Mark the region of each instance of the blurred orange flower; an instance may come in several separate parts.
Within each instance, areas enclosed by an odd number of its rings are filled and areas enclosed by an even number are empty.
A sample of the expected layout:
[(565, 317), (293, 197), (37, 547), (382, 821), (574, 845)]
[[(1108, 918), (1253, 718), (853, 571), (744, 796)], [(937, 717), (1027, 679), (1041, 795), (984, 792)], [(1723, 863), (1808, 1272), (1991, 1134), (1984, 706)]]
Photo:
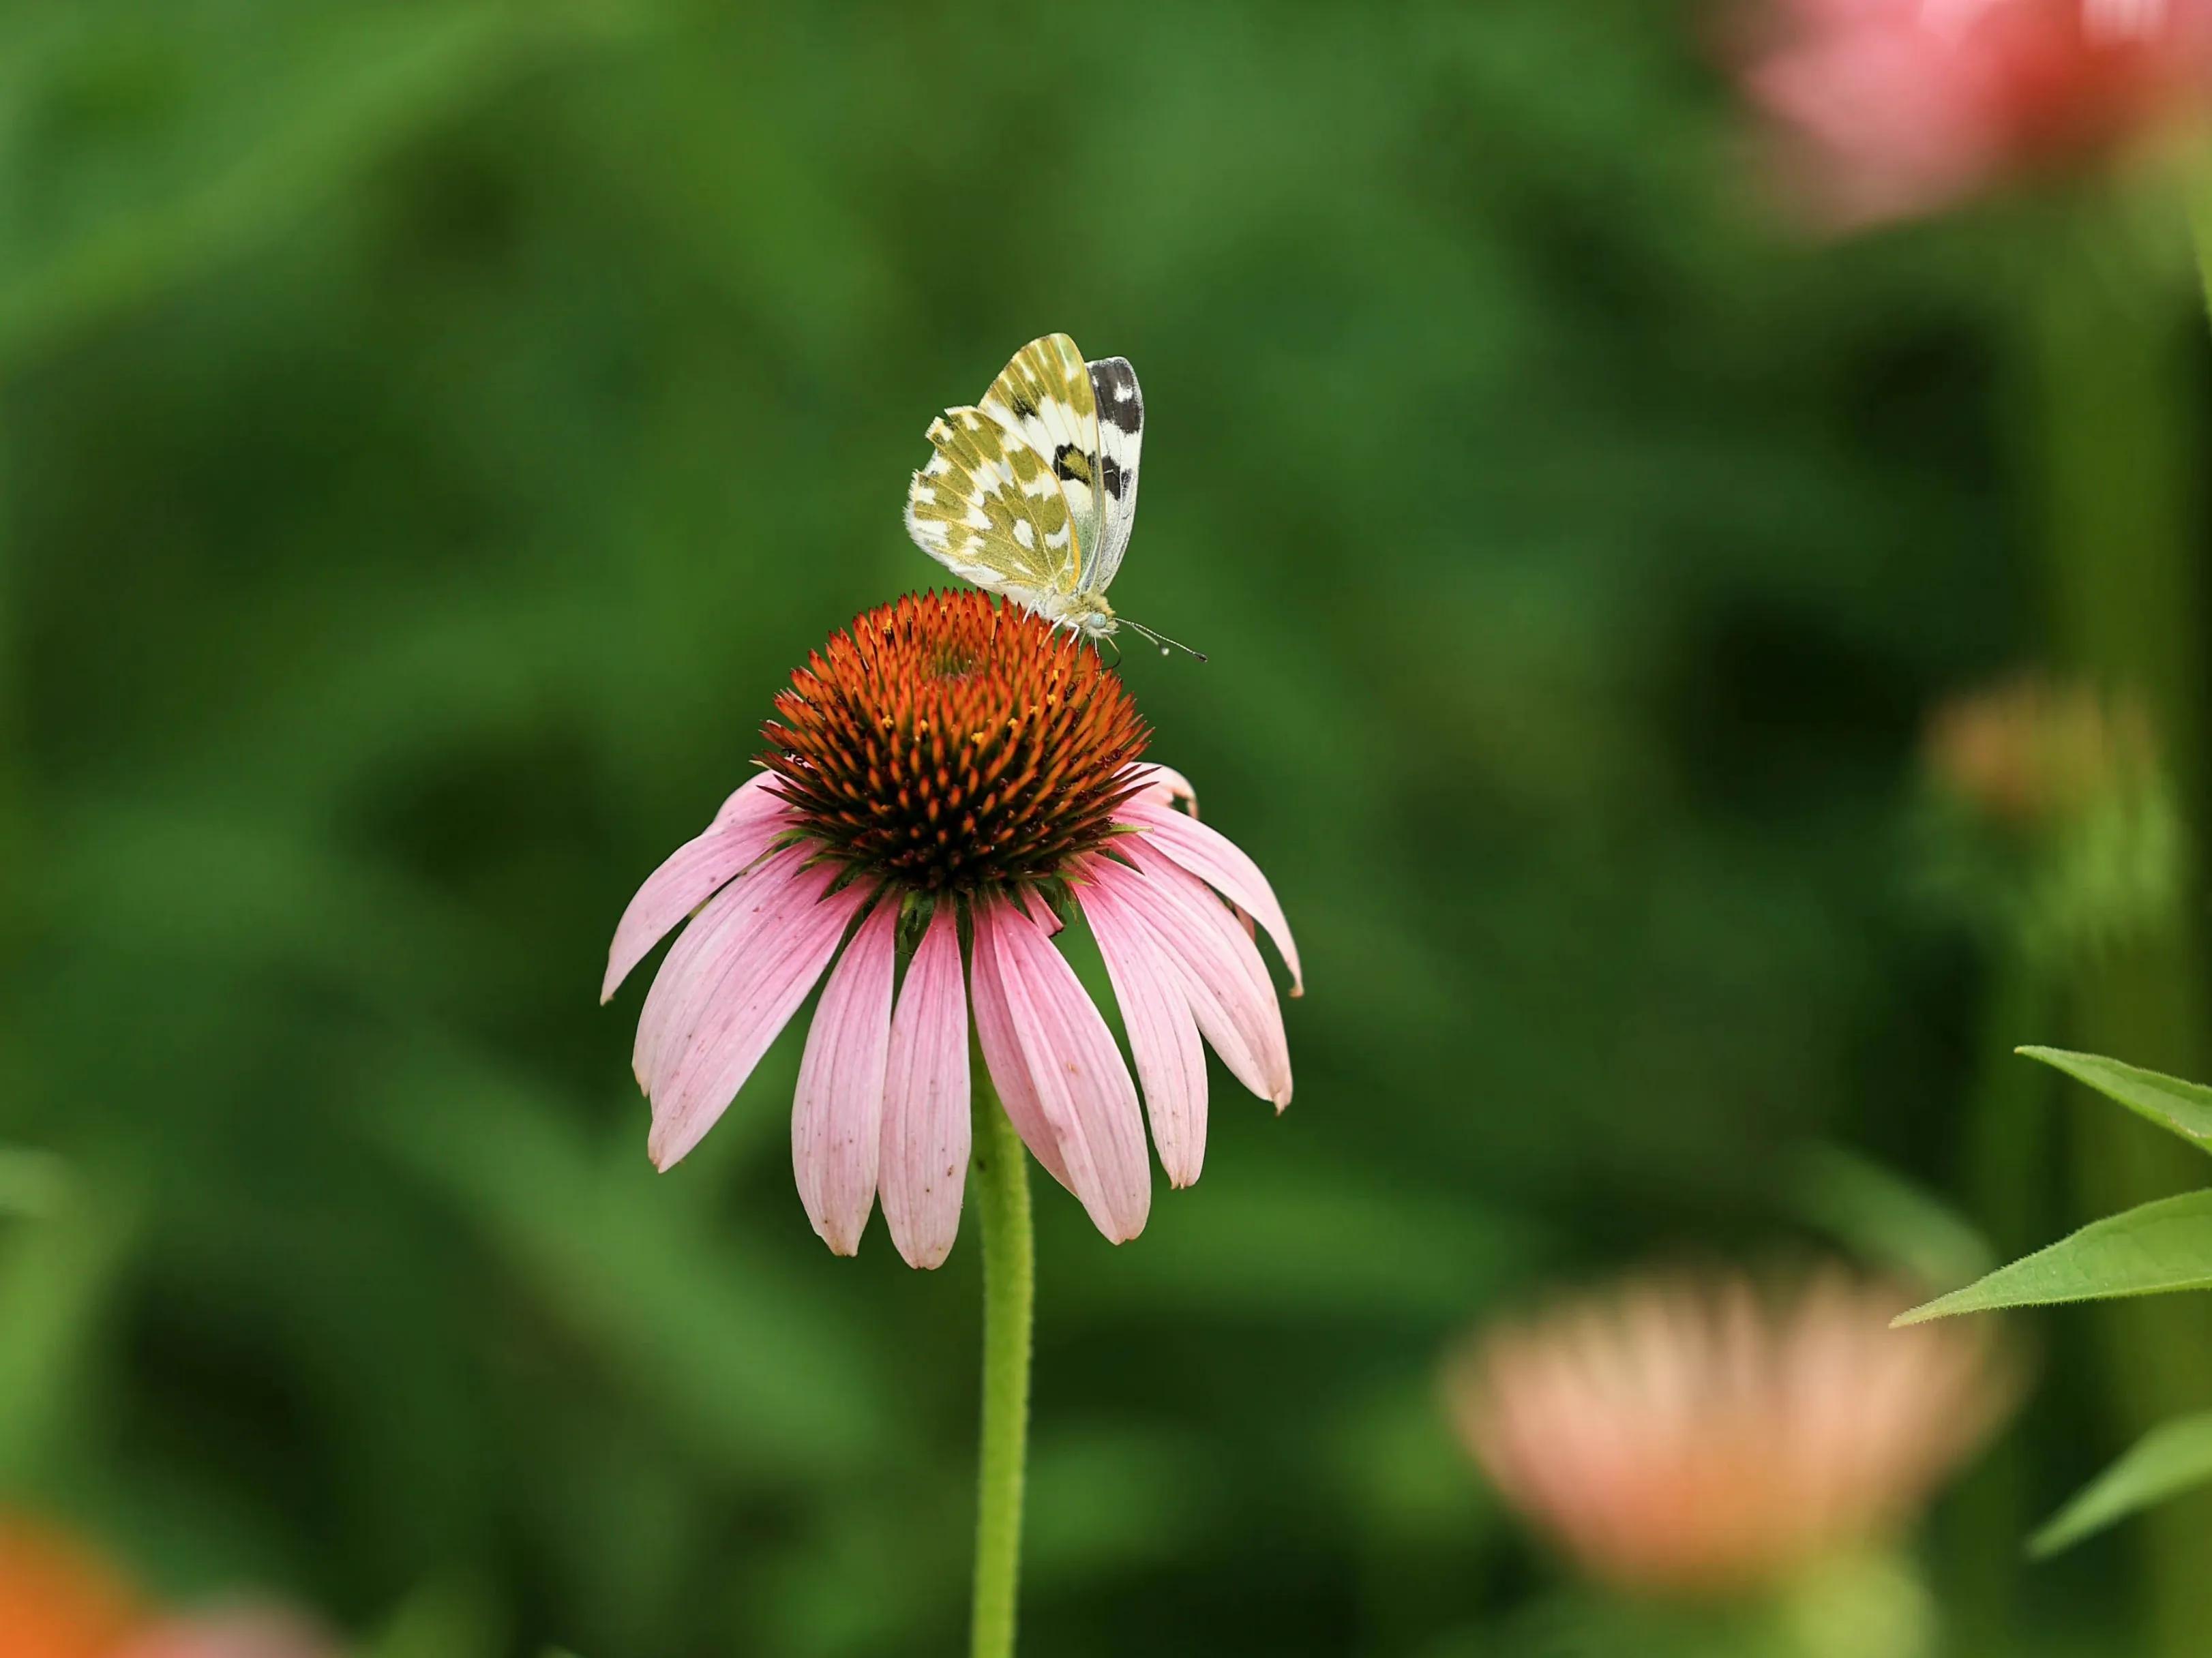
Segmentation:
[(337, 1648), (319, 1627), (283, 1607), (252, 1604), (186, 1614), (162, 1612), (143, 1602), (112, 1565), (76, 1541), (29, 1520), (0, 1515), (0, 1658), (334, 1658)]
[(107, 1658), (142, 1625), (144, 1614), (125, 1584), (104, 1562), (68, 1540), (23, 1521), (0, 1517), (0, 1658)]

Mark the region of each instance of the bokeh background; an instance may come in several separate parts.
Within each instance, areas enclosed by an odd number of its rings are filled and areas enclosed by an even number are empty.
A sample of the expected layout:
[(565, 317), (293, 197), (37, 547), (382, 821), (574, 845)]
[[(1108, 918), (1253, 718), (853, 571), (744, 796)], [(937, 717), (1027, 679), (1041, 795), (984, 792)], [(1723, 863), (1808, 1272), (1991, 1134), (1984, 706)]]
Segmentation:
[[(924, 424), (1047, 330), (1137, 362), (1150, 405), (1143, 518), (1115, 603), (1212, 659), (1130, 658), (1124, 676), (1213, 821), (1269, 871), (1300, 938), (1311, 993), (1288, 1010), (1298, 1096), (1279, 1121), (1219, 1078), (1206, 1176), (1116, 1251), (1044, 1185), (1026, 1650), (1046, 1655), (1472, 1655), (1546, 1650), (1565, 1574), (1500, 1512), (1437, 1408), (1439, 1356), (1483, 1319), (1633, 1261), (1908, 1256), (1975, 1208), (1972, 1130), (2113, 1137), (2100, 1168), (2143, 1190), (2163, 1179), (2133, 1126), (2074, 1090), (1988, 1105), (2004, 1047), (2048, 1040), (2182, 1066), (2201, 901), (2185, 873), (2156, 957), (2023, 976), (1933, 840), (1921, 735), (1932, 705), (2026, 665), (2112, 669), (2142, 656), (2185, 811), (2202, 769), (2188, 669), (2127, 620), (2192, 639), (2208, 353), (2178, 230), (2139, 201), (2031, 202), (1835, 244), (1807, 235), (1770, 187), (1710, 9), (1645, 0), (1034, 7), (465, 0), (21, 0), (0, 8), (0, 1503), (93, 1540), (155, 1595), (185, 1601), (251, 1587), (313, 1608), (363, 1650), (422, 1657), (935, 1655), (963, 1638), (979, 1322), (974, 1227), (940, 1272), (908, 1272), (875, 1229), (853, 1263), (821, 1248), (791, 1187), (791, 1031), (698, 1154), (656, 1177), (627, 1057), (637, 993), (594, 1006), (607, 936), (630, 890), (739, 780), (781, 679), (832, 627), (935, 574), (899, 528)], [(2147, 1370), (2088, 1313), (2036, 1320), (2041, 1385), (2004, 1447), (2005, 1489), (1940, 1509), (1920, 1544), (1939, 1594), (2005, 1626), (2007, 1652), (2130, 1653), (2159, 1595), (2154, 1527), (2030, 1569), (2014, 1540), (2133, 1436), (2146, 1374), (2212, 1395), (2176, 1308)], [(2008, 1199), (2015, 1250), (2100, 1211), (2055, 1151)], [(2081, 531), (2065, 489), (2136, 505), (2138, 559)], [(2110, 599), (2101, 632), (2072, 627), (2068, 583)], [(2153, 981), (2181, 1011), (2125, 1040)]]

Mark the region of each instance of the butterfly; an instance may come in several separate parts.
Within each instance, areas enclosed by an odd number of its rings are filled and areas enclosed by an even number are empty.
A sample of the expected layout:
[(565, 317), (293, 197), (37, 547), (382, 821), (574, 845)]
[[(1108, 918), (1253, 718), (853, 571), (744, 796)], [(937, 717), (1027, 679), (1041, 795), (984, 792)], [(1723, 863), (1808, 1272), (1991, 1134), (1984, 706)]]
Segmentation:
[(1102, 640), (1126, 625), (1166, 649), (1175, 642), (1116, 615), (1106, 596), (1128, 546), (1136, 504), (1144, 426), (1144, 403), (1133, 367), (1122, 357), (1085, 361), (1072, 339), (1057, 332), (1030, 342), (1017, 353), (976, 405), (946, 410), (927, 430), (934, 453), (910, 482), (904, 522), (915, 543), (955, 574), (1085, 637)]

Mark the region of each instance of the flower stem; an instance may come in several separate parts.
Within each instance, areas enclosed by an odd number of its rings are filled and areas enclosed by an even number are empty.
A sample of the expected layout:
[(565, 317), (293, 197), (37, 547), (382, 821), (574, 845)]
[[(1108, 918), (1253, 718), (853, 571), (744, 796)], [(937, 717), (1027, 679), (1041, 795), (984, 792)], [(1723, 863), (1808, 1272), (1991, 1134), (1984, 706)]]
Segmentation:
[(971, 1658), (1012, 1658), (1015, 1644), (1035, 1291), (1035, 1254), (1026, 1152), (987, 1078), (978, 1072), (973, 1095), (974, 1147), (971, 1169), (981, 1220), (984, 1301), (979, 1489), (972, 1622)]
[[(1976, 1073), (1966, 1099), (1965, 1181), (1972, 1217), (2004, 1260), (2026, 1254), (2053, 1234), (2048, 1208), (2063, 1165), (2057, 1095), (2040, 1067), (2024, 1065), (2013, 1052), (2027, 1031), (2057, 1029), (2062, 997), (2051, 973), (2024, 943), (2014, 939), (1996, 950), (1974, 1051)], [(2013, 1651), (2017, 1644), (2014, 1627), (2026, 1558), (2021, 1542), (2038, 1516), (2034, 1465), (2016, 1435), (1993, 1446), (1962, 1485), (1949, 1509), (1951, 1577), (1944, 1598), (1963, 1652), (1992, 1654)]]
[[(2098, 685), (2139, 695), (2151, 711), (2191, 828), (2212, 822), (2212, 780), (2208, 780), (2202, 635), (2207, 611), (2199, 533), (2203, 414), (2177, 307), (2154, 282), (2059, 252), (2041, 260), (2030, 332), (2030, 450), (2024, 470), (2039, 486), (2051, 603), (2051, 642), (2062, 662)], [(2069, 963), (2065, 1041), (2183, 1077), (2202, 1075), (2212, 1063), (2205, 1017), (2212, 989), (2199, 902), (2192, 898), (2160, 927)], [(2127, 1443), (2166, 1417), (2203, 1406), (2212, 1362), (2212, 1309), (2189, 1297), (2112, 1303), (2095, 1319), (2106, 1359), (2112, 1443)], [(2204, 1570), (2203, 1539), (2212, 1526), (2212, 1497), (2199, 1492), (2155, 1509), (2136, 1528), (2148, 1614), (2139, 1650), (2150, 1658), (2195, 1658), (2212, 1623), (2212, 1574)], [(2202, 1157), (2099, 1102), (2074, 1101), (2069, 1169), (2083, 1220), (2202, 1183)]]
[(2212, 166), (2203, 168), (2190, 202), (2190, 215), (2199, 277), (2209, 314), (2212, 313)]

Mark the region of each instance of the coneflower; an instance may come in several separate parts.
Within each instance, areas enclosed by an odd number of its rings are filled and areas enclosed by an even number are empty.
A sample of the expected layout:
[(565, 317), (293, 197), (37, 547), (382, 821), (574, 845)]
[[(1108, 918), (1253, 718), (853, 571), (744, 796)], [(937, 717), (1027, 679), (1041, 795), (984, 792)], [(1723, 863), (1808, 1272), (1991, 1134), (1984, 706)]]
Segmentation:
[(793, 1118), (793, 1172), (809, 1219), (835, 1253), (854, 1254), (878, 1194), (895, 1247), (915, 1267), (939, 1266), (957, 1236), (970, 1144), (969, 1011), (990, 1081), (1021, 1139), (1112, 1242), (1136, 1236), (1150, 1212), (1151, 1172), (1137, 1091), (1106, 1022), (1052, 940), (1064, 916), (1079, 911), (1097, 941), (1126, 1029), (1158, 1157), (1172, 1186), (1194, 1182), (1203, 1164), (1208, 1102), (1201, 1035), (1243, 1084), (1280, 1109), (1292, 1096), (1287, 1045), (1277, 994), (1249, 929), (1255, 920), (1279, 948), (1298, 994), (1297, 952), (1273, 890), (1250, 858), (1186, 810), (1194, 794), (1179, 774), (1141, 762), (1151, 733), (1120, 680), (1091, 647), (1020, 610), (966, 592), (909, 597), (861, 616), (815, 653), (777, 699), (757, 773), (644, 883), (617, 927), (602, 1000), (678, 921), (693, 917), (662, 963), (639, 1018), (634, 1069), (653, 1108), (649, 1155), (664, 1169), (684, 1157), (726, 1110), (778, 1033), (828, 973), (801, 1063)]
[(1781, 1592), (1799, 1575), (1884, 1540), (1913, 1518), (1935, 1489), (2007, 1417), (2017, 1394), (2014, 1373), (1986, 1328), (1936, 1327), (1896, 1332), (1889, 1323), (1914, 1296), (1832, 1269), (1790, 1295), (1771, 1295), (1739, 1277), (1647, 1278), (1485, 1333), (1448, 1370), (1448, 1402), (1462, 1439), (1507, 1502), (1549, 1534), (1592, 1577), (1638, 1593), (1691, 1598)]

